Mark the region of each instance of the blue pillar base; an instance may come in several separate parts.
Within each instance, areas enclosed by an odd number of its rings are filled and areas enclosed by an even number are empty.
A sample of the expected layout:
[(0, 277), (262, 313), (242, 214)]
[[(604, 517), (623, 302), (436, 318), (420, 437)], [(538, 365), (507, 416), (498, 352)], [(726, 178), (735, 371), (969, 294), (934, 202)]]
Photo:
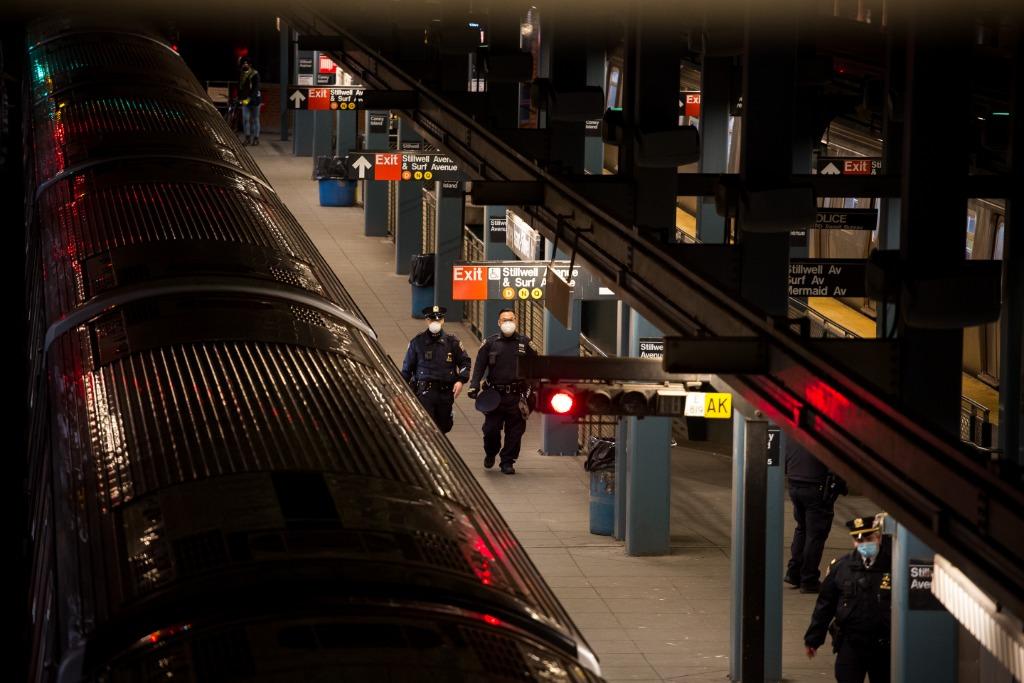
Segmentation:
[(411, 285), (412, 294), (411, 295), (411, 317), (416, 318), (423, 318), (422, 310), (434, 305), (434, 286), (423, 287)]

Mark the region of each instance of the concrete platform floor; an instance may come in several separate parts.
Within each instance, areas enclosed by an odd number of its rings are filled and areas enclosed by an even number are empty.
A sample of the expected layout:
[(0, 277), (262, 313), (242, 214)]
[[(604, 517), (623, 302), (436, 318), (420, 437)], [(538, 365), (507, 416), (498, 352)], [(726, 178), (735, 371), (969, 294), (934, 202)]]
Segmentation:
[[(725, 681), (728, 676), (730, 595), (729, 550), (731, 499), (731, 460), (728, 455), (679, 447), (673, 448), (672, 501), (672, 555), (661, 557), (626, 557), (621, 542), (588, 533), (588, 482), (582, 458), (538, 456), (540, 419), (531, 418), (515, 477), (482, 468), (481, 416), (464, 394), (456, 403), (455, 426), (449, 436), (600, 658), (608, 681)], [(292, 157), (290, 143), (265, 142), (250, 150), (290, 210), (299, 220), (375, 328), (391, 357), (400, 364), (410, 338), (424, 328), (421, 320), (410, 318), (410, 287), (405, 276), (394, 275), (394, 245), (385, 239), (364, 237), (362, 209), (319, 207), (317, 184), (310, 180), (312, 159)], [(785, 587), (783, 625), (783, 676), (786, 681), (833, 680), (833, 656), (825, 646), (813, 661), (804, 657), (802, 639), (815, 598)], [(862, 498), (841, 498), (823, 563), (851, 547), (842, 521), (854, 516), (877, 512), (873, 504)], [(448, 330), (458, 334), (474, 357), (478, 344), (467, 328), (449, 323)], [(787, 540), (792, 533), (791, 511), (787, 504)]]

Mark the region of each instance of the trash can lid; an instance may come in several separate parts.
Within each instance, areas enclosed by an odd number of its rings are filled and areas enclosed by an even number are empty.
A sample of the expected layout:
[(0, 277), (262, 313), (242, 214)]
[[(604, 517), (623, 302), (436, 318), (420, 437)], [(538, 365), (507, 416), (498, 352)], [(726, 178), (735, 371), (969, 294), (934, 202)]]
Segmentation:
[(497, 391), (493, 389), (486, 389), (478, 394), (475, 403), (476, 410), (486, 413), (494, 410), (501, 404), (501, 394)]

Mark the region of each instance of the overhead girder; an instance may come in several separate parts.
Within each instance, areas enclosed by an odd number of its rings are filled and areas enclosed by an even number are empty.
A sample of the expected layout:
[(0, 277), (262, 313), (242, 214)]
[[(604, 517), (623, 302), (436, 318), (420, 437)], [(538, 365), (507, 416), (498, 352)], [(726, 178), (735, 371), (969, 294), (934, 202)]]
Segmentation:
[[(786, 320), (770, 318), (737, 298), (736, 294), (676, 258), (686, 246), (658, 243), (595, 205), (567, 183), (535, 165), (499, 137), (411, 77), (343, 27), (342, 22), (298, 5), (291, 8), (291, 19), (300, 32), (328, 34), (337, 37), (335, 59), (371, 88), (417, 91), (420, 108), (401, 113), (430, 142), (455, 157), (466, 175), (473, 180), (531, 182), (543, 188), (543, 203), (521, 207), (546, 238), (574, 241), (578, 257), (621, 297), (667, 334), (758, 338), (769, 350), (769, 373), (762, 375), (725, 375), (721, 377), (750, 404), (783, 427), (829, 466), (852, 482), (940, 554), (949, 558), (983, 589), (1017, 614), (1024, 614), (1024, 492), (1000, 478), (925, 415), (880, 396), (877, 389), (837, 363), (833, 357), (788, 332)], [(845, 196), (848, 180), (809, 177), (791, 179), (819, 186), (818, 195), (830, 196), (832, 184)], [(898, 178), (883, 176), (859, 181), (875, 185), (873, 196), (898, 196)], [(680, 186), (708, 190), (718, 178), (686, 179), (680, 176)], [(1010, 190), (1002, 178), (974, 177), (979, 186)]]

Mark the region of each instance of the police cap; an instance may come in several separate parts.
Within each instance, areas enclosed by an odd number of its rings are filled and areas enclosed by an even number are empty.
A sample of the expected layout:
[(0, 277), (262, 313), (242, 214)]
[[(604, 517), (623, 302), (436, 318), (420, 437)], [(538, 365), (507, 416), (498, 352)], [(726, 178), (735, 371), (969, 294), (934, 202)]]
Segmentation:
[(876, 516), (870, 516), (868, 517), (856, 517), (846, 523), (847, 528), (850, 529), (850, 534), (854, 539), (859, 541), (865, 536), (880, 531), (880, 526), (876, 521)]
[(444, 318), (447, 311), (446, 307), (436, 305), (425, 307), (422, 311), (422, 313), (426, 319), (436, 320), (440, 320)]
[(498, 408), (501, 402), (501, 394), (497, 391), (493, 389), (485, 389), (479, 393), (475, 401), (475, 408), (481, 412), (488, 413)]

